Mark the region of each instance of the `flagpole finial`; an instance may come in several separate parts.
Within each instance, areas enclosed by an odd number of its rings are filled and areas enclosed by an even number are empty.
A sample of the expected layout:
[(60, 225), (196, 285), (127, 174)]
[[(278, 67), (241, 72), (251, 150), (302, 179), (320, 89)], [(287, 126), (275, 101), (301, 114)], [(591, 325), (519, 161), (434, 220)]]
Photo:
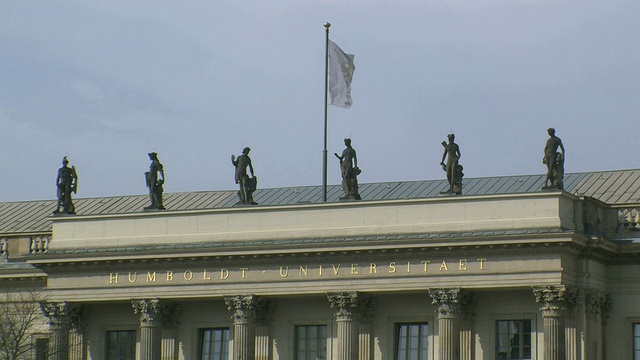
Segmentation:
[(324, 25), (324, 27), (328, 30), (331, 25), (329, 22), (325, 22)]

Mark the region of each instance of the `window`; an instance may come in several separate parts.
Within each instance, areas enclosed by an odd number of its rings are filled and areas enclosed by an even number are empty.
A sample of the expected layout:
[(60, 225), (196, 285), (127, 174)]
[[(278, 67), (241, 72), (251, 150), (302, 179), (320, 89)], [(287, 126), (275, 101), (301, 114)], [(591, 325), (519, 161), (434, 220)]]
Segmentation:
[(633, 359), (636, 360), (640, 360), (640, 323), (634, 323), (633, 326)]
[(405, 324), (396, 324), (396, 360), (428, 360), (428, 323), (407, 323)]
[(48, 353), (49, 351), (49, 340), (46, 338), (36, 338), (35, 341), (35, 347), (34, 345), (35, 354), (34, 359), (37, 360), (47, 360), (49, 355)]
[(214, 328), (210, 329), (205, 329), (201, 330), (201, 360), (228, 360), (229, 349), (230, 333), (229, 328)]
[(118, 330), (116, 331), (108, 331), (106, 337), (106, 360), (135, 360), (136, 340), (136, 330)]
[(327, 351), (327, 325), (306, 325), (304, 326), (296, 326), (295, 353), (295, 360), (325, 360)]
[(531, 320), (498, 320), (496, 323), (497, 336), (496, 337), (497, 341), (496, 346), (498, 360), (532, 360), (532, 351)]

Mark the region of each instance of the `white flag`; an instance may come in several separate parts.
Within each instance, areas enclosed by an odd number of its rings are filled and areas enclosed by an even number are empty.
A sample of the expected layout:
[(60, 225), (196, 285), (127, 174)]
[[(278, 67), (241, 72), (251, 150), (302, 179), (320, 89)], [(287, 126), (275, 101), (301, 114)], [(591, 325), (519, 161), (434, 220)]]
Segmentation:
[(350, 93), (351, 89), (351, 82), (354, 74), (355, 66), (353, 61), (354, 55), (344, 53), (336, 44), (329, 40), (329, 91), (331, 99), (331, 104), (339, 107), (350, 108), (352, 104), (352, 101)]

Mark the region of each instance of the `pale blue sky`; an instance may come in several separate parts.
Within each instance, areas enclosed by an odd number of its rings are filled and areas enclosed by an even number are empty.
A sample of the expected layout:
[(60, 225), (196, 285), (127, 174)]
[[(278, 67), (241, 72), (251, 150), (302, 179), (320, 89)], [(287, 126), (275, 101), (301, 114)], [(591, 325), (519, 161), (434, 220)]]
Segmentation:
[(545, 173), (542, 157), (547, 127), (555, 127), (567, 150), (566, 172), (640, 168), (638, 129), (640, 121), (640, 1), (634, 0), (503, 0), (381, 0), (113, 1), (0, 1), (0, 158), (5, 172), (0, 189), (0, 201), (55, 199), (55, 172), (66, 154), (81, 176), (77, 197), (113, 196), (146, 193), (143, 174), (148, 168), (147, 152), (156, 151), (166, 170), (165, 192), (236, 189), (230, 157), (249, 145), (260, 188), (322, 184), (324, 60), (324, 21), (332, 22), (331, 39), (355, 59), (351, 109), (329, 107), (329, 184), (340, 183), (339, 167), (333, 153), (342, 151), (344, 137), (352, 137), (362, 171), (360, 183), (445, 178), (439, 164), (446, 135), (454, 131), (467, 177)]

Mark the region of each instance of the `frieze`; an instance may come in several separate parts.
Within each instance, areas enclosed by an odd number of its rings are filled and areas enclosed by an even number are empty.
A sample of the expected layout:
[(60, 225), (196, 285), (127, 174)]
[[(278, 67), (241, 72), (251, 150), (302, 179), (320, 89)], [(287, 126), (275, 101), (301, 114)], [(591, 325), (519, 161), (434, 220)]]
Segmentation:
[(268, 281), (279, 281), (332, 278), (341, 277), (368, 277), (419, 276), (444, 274), (477, 273), (487, 271), (488, 261), (484, 258), (474, 259), (404, 261), (380, 263), (345, 263), (306, 265), (283, 265), (266, 268), (254, 267), (203, 268), (195, 269), (132, 271), (110, 272), (104, 278), (105, 283), (112, 286), (168, 284), (206, 283), (219, 282)]

